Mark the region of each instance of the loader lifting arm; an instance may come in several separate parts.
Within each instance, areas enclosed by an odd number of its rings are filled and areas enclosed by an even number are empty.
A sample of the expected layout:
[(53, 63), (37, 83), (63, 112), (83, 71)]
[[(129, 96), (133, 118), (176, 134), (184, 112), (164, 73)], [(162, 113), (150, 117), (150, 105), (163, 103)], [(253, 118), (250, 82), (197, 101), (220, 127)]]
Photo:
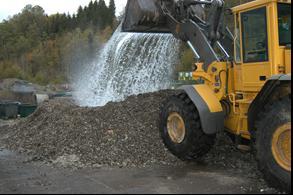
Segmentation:
[[(231, 59), (233, 55), (233, 35), (223, 24), (224, 4), (223, 0), (155, 0), (129, 0), (127, 6), (126, 14), (122, 29), (125, 32), (165, 32), (172, 33), (177, 38), (187, 43), (193, 51), (198, 62), (204, 62), (204, 70), (207, 71), (208, 67), (212, 62), (226, 60), (226, 61)], [(205, 15), (203, 5), (210, 6), (209, 12), (205, 18)], [(219, 55), (214, 48), (218, 48), (222, 55)]]

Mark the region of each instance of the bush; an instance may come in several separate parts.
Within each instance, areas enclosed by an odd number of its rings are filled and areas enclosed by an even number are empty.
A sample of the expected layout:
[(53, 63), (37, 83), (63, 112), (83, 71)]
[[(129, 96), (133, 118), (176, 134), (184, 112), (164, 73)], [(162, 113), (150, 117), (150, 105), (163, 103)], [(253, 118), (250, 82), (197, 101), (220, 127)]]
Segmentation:
[(0, 64), (0, 79), (13, 78), (22, 78), (22, 72), (20, 68), (16, 65), (10, 62), (5, 62)]

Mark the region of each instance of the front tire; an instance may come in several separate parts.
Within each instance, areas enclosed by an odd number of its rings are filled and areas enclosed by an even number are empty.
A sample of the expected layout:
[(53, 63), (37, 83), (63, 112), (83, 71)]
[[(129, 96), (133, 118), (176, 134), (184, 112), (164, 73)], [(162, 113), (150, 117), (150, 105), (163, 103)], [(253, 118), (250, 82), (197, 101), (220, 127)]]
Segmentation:
[(170, 97), (163, 105), (161, 109), (160, 124), (161, 136), (165, 145), (170, 151), (173, 154), (180, 159), (184, 161), (190, 161), (195, 160), (200, 158), (210, 151), (215, 142), (215, 135), (208, 135), (204, 133), (201, 124), (199, 114), (196, 108), (193, 103), (185, 93)]
[(276, 188), (287, 192), (291, 192), (291, 98), (286, 97), (276, 102), (268, 108), (265, 112), (261, 114), (261, 121), (257, 124), (256, 149), (256, 156), (258, 163), (259, 169), (264, 175), (265, 179), (271, 186)]

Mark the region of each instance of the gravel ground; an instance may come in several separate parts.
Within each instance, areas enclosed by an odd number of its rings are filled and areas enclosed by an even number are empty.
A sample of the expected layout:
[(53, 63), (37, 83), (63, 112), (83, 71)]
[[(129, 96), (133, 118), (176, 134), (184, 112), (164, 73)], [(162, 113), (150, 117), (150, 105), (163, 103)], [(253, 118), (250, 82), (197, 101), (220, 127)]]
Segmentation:
[(4, 120), (0, 119), (0, 128), (4, 129), (5, 128), (9, 128), (11, 126), (16, 124), (18, 120)]
[[(157, 165), (170, 165), (174, 166), (188, 164), (179, 160), (168, 152), (165, 148), (159, 135), (158, 122), (160, 105), (165, 99), (175, 93), (169, 90), (130, 97), (123, 102), (117, 103), (110, 103), (103, 107), (95, 108), (82, 108), (77, 106), (72, 102), (65, 99), (53, 100), (43, 103), (33, 115), (26, 119), (20, 120), (17, 124), (6, 126), (0, 129), (0, 141), (4, 144), (6, 148), (16, 151), (26, 153), (33, 156), (32, 161), (39, 160), (55, 165), (63, 167), (77, 168), (110, 166), (111, 167), (151, 167)], [(244, 153), (237, 150), (230, 138), (223, 132), (218, 135), (215, 147), (202, 159), (195, 163), (211, 166), (215, 166), (228, 171), (240, 173), (254, 180), (265, 191), (271, 191), (265, 183), (258, 169), (252, 153)]]

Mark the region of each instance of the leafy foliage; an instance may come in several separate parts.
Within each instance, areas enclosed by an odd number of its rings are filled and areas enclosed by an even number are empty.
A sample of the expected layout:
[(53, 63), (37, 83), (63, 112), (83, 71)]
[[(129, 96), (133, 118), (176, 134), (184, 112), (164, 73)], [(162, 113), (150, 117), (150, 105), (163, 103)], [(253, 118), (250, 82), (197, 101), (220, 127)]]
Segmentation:
[(85, 59), (91, 59), (95, 54), (96, 49), (99, 48), (100, 42), (104, 42), (112, 34), (113, 30), (117, 24), (115, 14), (115, 2), (111, 0), (109, 7), (104, 0), (96, 0), (90, 2), (88, 6), (78, 8), (76, 15), (64, 14), (59, 13), (48, 16), (42, 7), (29, 5), (25, 6), (21, 13), (15, 15), (11, 18), (0, 23), (0, 79), (12, 77), (15, 77), (43, 84), (58, 82), (64, 82), (68, 80), (70, 65), (79, 62), (84, 65)]

